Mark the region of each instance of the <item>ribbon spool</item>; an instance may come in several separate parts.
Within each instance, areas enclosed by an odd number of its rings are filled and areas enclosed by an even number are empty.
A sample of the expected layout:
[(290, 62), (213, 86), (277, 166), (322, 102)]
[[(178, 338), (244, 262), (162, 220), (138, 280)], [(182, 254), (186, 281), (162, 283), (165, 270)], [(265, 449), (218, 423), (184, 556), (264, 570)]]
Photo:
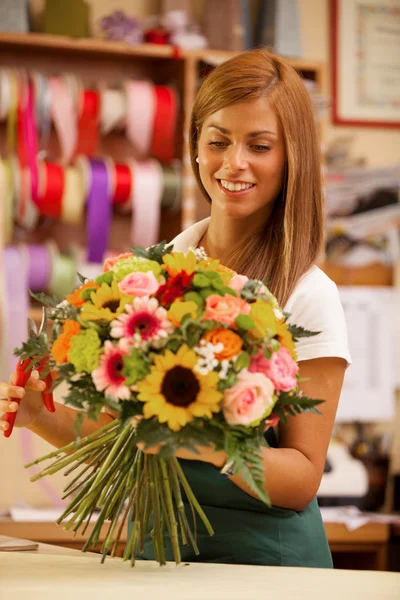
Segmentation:
[(162, 168), (159, 162), (153, 159), (135, 163), (134, 168), (134, 180), (132, 194), (132, 211), (131, 242), (135, 244), (147, 247), (156, 244), (158, 240), (160, 220), (161, 204), (161, 200), (163, 192), (163, 173)]
[(152, 156), (158, 159), (162, 162), (170, 162), (174, 156), (175, 146), (175, 136), (178, 108), (178, 100), (176, 92), (173, 88), (165, 86), (158, 86), (155, 88), (156, 102), (156, 110), (153, 129), (153, 134), (151, 146), (151, 152)]
[(83, 154), (90, 156), (95, 154), (98, 144), (99, 125), (100, 113), (100, 96), (98, 91), (82, 89), (80, 95), (79, 104), (80, 104), (78, 124), (78, 132), (77, 139), (76, 154)]
[(41, 292), (49, 288), (50, 281), (53, 267), (51, 261), (52, 257), (47, 246), (40, 244), (30, 244), (26, 246), (28, 258), (28, 288), (33, 292)]
[(127, 103), (126, 124), (126, 134), (131, 143), (139, 152), (143, 157), (147, 157), (150, 151), (154, 125), (156, 109), (156, 95), (154, 85), (148, 81), (128, 81), (125, 85)]
[(104, 89), (100, 92), (101, 96), (100, 105), (100, 127), (102, 135), (106, 135), (112, 131), (124, 129), (127, 116), (127, 99), (125, 90)]
[(79, 225), (84, 219), (85, 204), (86, 198), (85, 189), (85, 185), (81, 168), (74, 166), (65, 168), (64, 173), (64, 187), (61, 202), (61, 221), (66, 224)]
[(107, 248), (112, 216), (112, 202), (111, 191), (112, 177), (110, 173), (110, 169), (106, 161), (98, 159), (90, 159), (86, 161), (81, 156), (80, 161), (87, 184), (84, 187), (88, 189), (87, 200), (87, 227), (88, 249), (88, 261), (91, 262), (101, 263), (105, 252)]
[(51, 93), (51, 115), (58, 136), (61, 152), (61, 160), (63, 164), (68, 164), (73, 156), (76, 147), (77, 135), (76, 114), (74, 101), (72, 93), (66, 82), (59, 78), (51, 78), (49, 82)]
[(9, 162), (0, 160), (0, 196), (3, 200), (3, 210), (2, 214), (3, 218), (3, 224), (4, 240), (5, 244), (9, 244), (11, 242), (13, 233), (14, 209), (14, 194), (13, 175), (11, 166)]
[(42, 162), (39, 167), (39, 182), (38, 207), (41, 215), (56, 219), (60, 218), (62, 210), (62, 201), (65, 183), (65, 176), (63, 168), (59, 165), (54, 163)]

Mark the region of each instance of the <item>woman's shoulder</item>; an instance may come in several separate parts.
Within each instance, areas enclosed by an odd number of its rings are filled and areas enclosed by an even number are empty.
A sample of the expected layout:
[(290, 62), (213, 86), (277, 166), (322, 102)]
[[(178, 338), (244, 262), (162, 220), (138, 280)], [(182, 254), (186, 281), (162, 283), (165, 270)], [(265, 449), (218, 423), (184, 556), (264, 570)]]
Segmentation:
[(314, 266), (302, 276), (285, 306), (285, 312), (290, 313), (289, 322), (310, 331), (321, 332), (317, 335), (307, 338), (301, 338), (296, 345), (300, 361), (325, 356), (336, 356), (344, 358), (349, 364), (351, 360), (348, 347), (347, 328), (345, 316), (337, 286), (320, 268)]
[(209, 224), (210, 219), (209, 217), (195, 223), (184, 230), (179, 234), (170, 242), (174, 247), (174, 251), (187, 252), (191, 248), (195, 248), (203, 236)]
[(323, 300), (327, 301), (329, 298), (336, 299), (339, 297), (338, 289), (336, 283), (325, 274), (318, 266), (314, 265), (300, 278), (285, 306), (285, 310), (289, 311), (296, 303), (304, 301), (310, 301), (314, 304)]

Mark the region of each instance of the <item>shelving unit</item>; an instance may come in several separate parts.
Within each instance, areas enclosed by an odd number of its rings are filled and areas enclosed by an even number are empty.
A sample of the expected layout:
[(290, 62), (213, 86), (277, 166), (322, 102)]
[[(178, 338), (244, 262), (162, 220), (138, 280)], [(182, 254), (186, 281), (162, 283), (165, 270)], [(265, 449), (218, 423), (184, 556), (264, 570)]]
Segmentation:
[[(0, 33), (0, 69), (9, 67), (31, 71), (39, 71), (48, 76), (53, 76), (63, 72), (74, 72), (87, 87), (98, 85), (116, 86), (124, 79), (149, 78), (159, 85), (173, 83), (176, 87), (180, 97), (180, 109), (175, 156), (182, 164), (182, 197), (179, 213), (162, 210), (160, 233), (160, 239), (170, 240), (183, 229), (209, 213), (209, 206), (195, 191), (196, 187), (190, 164), (187, 135), (191, 109), (197, 89), (202, 65), (207, 64), (213, 66), (231, 57), (234, 53), (213, 50), (187, 51), (168, 46), (146, 44), (131, 46), (125, 43), (96, 39), (72, 39), (67, 37), (41, 34), (26, 34)], [(40, 243), (50, 236), (56, 240), (61, 250), (66, 249), (72, 241), (85, 248), (86, 234), (85, 222), (78, 226), (70, 226), (56, 222), (51, 222), (31, 233), (18, 230), (12, 242)], [(129, 158), (135, 158), (135, 151), (123, 134), (113, 132), (100, 140), (97, 156), (110, 155), (116, 161), (123, 161)], [(121, 253), (129, 248), (130, 215), (126, 216), (114, 212), (109, 242), (110, 248)], [(316, 82), (317, 89), (322, 92), (325, 88), (325, 69), (323, 63), (295, 59), (289, 61), (301, 75)], [(0, 125), (0, 154), (5, 157), (5, 123)], [(57, 142), (53, 134), (50, 145), (53, 161), (57, 154)], [(4, 244), (0, 234), (0, 253)]]

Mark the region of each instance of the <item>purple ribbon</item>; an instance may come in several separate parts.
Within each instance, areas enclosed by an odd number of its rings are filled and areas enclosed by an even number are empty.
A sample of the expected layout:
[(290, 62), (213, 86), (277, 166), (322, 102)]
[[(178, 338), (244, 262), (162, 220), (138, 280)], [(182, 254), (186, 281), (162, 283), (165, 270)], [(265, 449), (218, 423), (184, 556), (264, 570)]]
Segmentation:
[(112, 200), (110, 192), (109, 172), (106, 164), (103, 160), (97, 159), (89, 159), (90, 177), (88, 199), (87, 217), (88, 251), (88, 262), (102, 263), (105, 252), (107, 248), (112, 215)]
[(29, 258), (28, 288), (34, 292), (41, 292), (47, 289), (50, 281), (52, 265), (51, 262), (51, 258), (47, 247), (39, 244), (31, 244), (27, 246)]

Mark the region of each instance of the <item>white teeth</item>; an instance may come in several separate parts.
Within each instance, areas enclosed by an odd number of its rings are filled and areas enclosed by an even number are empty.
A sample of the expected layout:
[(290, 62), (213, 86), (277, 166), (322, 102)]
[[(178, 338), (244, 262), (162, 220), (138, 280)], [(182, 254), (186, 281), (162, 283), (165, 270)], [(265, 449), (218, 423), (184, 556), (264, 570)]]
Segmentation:
[(245, 183), (235, 183), (223, 180), (220, 180), (221, 186), (230, 191), (236, 191), (234, 192), (240, 191), (251, 188), (255, 184)]

